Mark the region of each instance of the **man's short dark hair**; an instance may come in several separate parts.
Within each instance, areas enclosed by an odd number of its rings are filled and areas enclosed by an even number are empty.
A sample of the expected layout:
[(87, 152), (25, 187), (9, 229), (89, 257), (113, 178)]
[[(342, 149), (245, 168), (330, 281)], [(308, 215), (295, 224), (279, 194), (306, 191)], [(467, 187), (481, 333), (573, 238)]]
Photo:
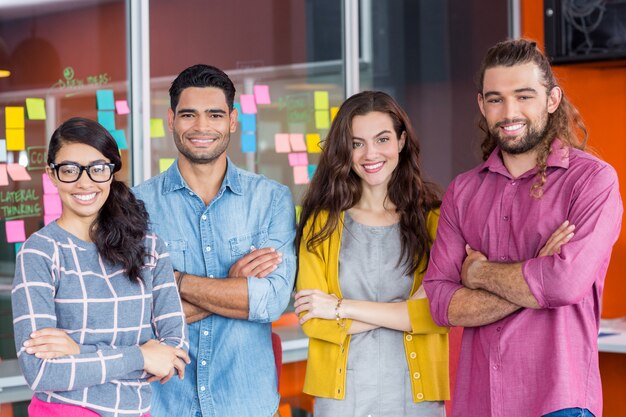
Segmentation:
[(229, 112), (233, 110), (234, 99), (236, 90), (230, 78), (221, 70), (213, 66), (201, 64), (197, 64), (183, 70), (172, 83), (169, 91), (170, 97), (170, 103), (172, 111), (175, 111), (179, 101), (180, 95), (184, 89), (191, 87), (201, 87), (199, 88), (210, 87), (219, 88), (224, 92), (229, 109)]

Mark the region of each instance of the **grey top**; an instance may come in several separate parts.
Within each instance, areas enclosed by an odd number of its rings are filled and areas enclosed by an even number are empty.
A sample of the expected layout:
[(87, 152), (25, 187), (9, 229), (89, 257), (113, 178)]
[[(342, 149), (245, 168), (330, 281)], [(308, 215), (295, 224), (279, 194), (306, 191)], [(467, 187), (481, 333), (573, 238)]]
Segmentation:
[[(384, 328), (380, 328), (351, 336), (347, 366), (345, 400), (315, 398), (315, 417), (340, 416), (344, 417), (425, 416), (444, 416), (443, 403), (439, 402), (413, 403), (410, 377), (403, 342), (403, 332)], [(346, 211), (344, 218), (345, 225), (342, 237), (339, 259), (339, 281), (343, 297), (347, 299), (365, 300), (381, 302), (398, 302), (409, 298), (414, 276), (403, 273), (406, 265), (398, 266), (401, 251), (399, 224), (378, 227), (368, 226), (355, 222)]]
[[(145, 265), (141, 272), (142, 282), (131, 282), (122, 267), (108, 263), (101, 258), (95, 244), (81, 240), (53, 222), (31, 236), (23, 245), (17, 256), (12, 298), (16, 349), (20, 366), (29, 385), (37, 398), (43, 401), (83, 406), (103, 416), (133, 417), (148, 413), (150, 409), (151, 389), (147, 381), (148, 375), (143, 370), (144, 362), (139, 346), (153, 337), (168, 345), (188, 349), (185, 320), (172, 269), (164, 244), (153, 233), (144, 237), (147, 253)], [(32, 331), (49, 327), (63, 329), (80, 347), (80, 353), (55, 359), (43, 360), (25, 352), (23, 345)]]

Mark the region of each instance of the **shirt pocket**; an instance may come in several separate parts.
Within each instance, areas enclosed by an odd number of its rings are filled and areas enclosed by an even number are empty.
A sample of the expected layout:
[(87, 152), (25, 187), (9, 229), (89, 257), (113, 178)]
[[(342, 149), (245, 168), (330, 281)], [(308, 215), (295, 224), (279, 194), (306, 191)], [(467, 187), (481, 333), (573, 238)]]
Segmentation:
[(186, 271), (186, 263), (185, 261), (187, 249), (187, 240), (171, 240), (169, 241), (165, 241), (166, 250), (168, 251), (173, 268), (178, 271)]
[(233, 261), (237, 261), (243, 256), (249, 253), (253, 247), (257, 249), (263, 248), (266, 244), (268, 240), (268, 233), (267, 229), (264, 229), (255, 233), (248, 234), (232, 238), (229, 240), (231, 251), (231, 257)]

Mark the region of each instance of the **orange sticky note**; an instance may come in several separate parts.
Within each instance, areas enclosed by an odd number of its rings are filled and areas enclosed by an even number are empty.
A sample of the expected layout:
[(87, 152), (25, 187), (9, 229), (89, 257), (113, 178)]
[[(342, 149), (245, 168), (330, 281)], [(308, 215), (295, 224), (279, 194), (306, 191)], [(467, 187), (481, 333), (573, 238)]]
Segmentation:
[(30, 181), (31, 177), (30, 176), (24, 167), (17, 163), (11, 163), (7, 165), (7, 171), (9, 175), (13, 181)]
[(304, 135), (302, 134), (291, 134), (289, 135), (290, 141), (290, 143), (292, 151), (297, 152), (306, 152), (307, 150), (306, 143), (305, 145), (304, 139)]
[(24, 129), (25, 125), (24, 124), (24, 107), (5, 107), (5, 116), (6, 126), (5, 124), (6, 129)]
[(306, 137), (306, 143), (307, 151), (310, 153), (320, 153), (321, 151), (321, 145), (320, 143), (321, 139), (319, 134), (318, 133), (314, 133), (312, 134), (307, 134)]
[(334, 121), (335, 118), (339, 110), (339, 107), (332, 107), (331, 106), (330, 111), (331, 122)]
[(293, 168), (294, 182), (296, 184), (308, 184), (309, 181), (308, 176), (308, 167), (306, 166), (294, 166)]
[(23, 128), (21, 129), (6, 129), (6, 151), (17, 151), (25, 149), (25, 132)]
[(289, 140), (289, 134), (283, 133), (278, 133), (276, 134), (275, 135), (275, 149), (277, 153), (289, 153), (291, 150)]

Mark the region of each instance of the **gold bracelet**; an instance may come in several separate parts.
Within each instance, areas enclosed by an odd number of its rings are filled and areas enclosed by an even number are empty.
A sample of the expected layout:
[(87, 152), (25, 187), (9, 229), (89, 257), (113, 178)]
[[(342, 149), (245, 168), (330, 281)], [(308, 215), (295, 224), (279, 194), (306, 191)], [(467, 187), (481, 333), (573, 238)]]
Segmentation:
[(345, 324), (345, 318), (341, 318), (340, 315), (339, 309), (340, 309), (343, 299), (344, 298), (339, 298), (336, 305), (335, 310), (335, 315), (336, 321), (338, 326), (343, 327)]

